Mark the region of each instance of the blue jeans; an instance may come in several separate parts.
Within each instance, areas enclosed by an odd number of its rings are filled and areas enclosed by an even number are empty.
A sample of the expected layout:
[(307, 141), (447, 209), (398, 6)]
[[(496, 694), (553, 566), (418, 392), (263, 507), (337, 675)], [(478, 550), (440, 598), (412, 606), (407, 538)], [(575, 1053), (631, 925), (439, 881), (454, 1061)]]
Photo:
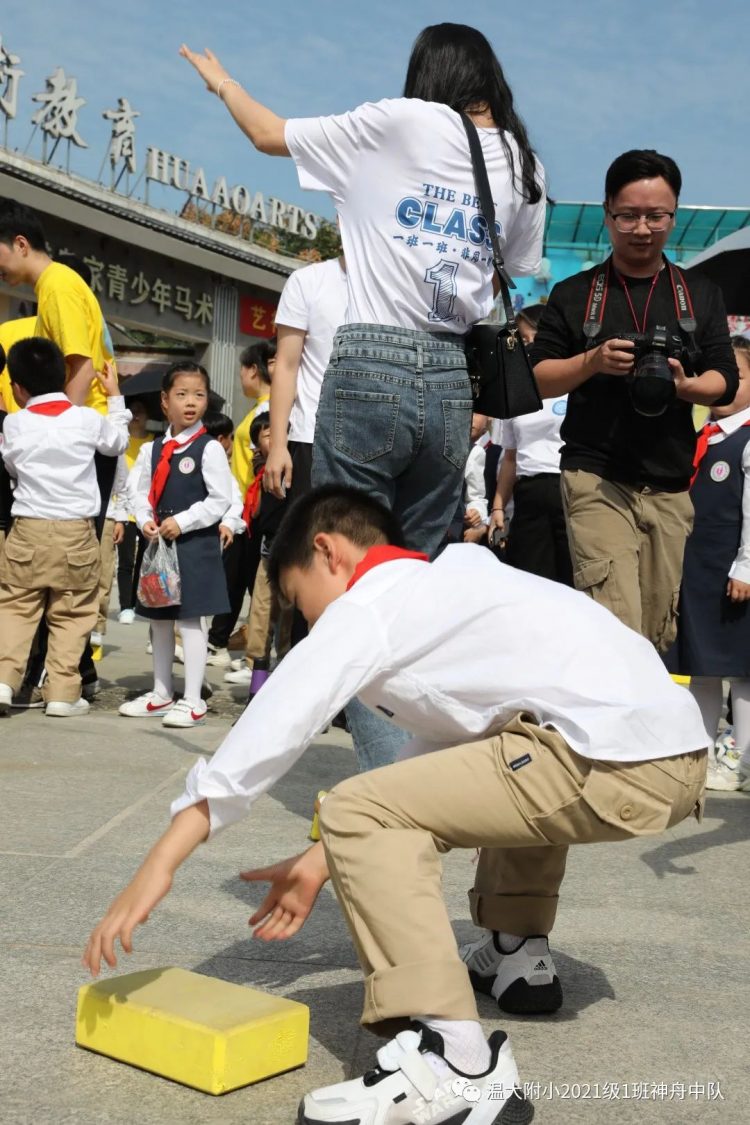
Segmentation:
[(317, 413), (312, 468), (312, 486), (333, 482), (361, 488), (385, 504), (401, 521), (407, 546), (434, 556), (447, 530), (461, 496), (464, 469), (469, 452), (472, 397), (461, 338), (448, 333), (425, 333), (407, 329), (355, 324), (341, 327), (336, 334)]
[[(340, 327), (335, 336), (330, 363), (325, 375), (317, 414), (312, 467), (312, 486), (335, 482), (359, 488), (383, 502), (400, 520), (408, 547), (434, 556), (446, 533), (462, 494), (464, 468), (469, 453), (472, 397), (461, 338), (449, 333), (427, 333), (401, 328), (357, 324)], [(361, 771), (390, 763), (409, 736), (355, 699), (346, 710)]]

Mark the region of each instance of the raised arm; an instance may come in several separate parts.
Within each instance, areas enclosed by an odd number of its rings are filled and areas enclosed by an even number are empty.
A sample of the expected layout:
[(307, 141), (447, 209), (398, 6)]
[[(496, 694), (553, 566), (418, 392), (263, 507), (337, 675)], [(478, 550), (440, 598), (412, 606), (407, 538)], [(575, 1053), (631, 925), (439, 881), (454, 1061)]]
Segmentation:
[(202, 53), (194, 52), (183, 44), (179, 53), (192, 64), (205, 83), (210, 92), (217, 94), (225, 104), (237, 124), (257, 150), (269, 155), (290, 156), (285, 139), (285, 120), (251, 97), (236, 80), (231, 77), (213, 53), (207, 49)]

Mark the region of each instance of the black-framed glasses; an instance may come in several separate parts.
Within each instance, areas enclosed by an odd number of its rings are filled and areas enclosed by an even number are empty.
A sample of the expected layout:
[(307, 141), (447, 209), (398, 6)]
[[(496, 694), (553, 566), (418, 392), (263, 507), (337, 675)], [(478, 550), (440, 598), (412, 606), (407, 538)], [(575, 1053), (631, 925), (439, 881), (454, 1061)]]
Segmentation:
[(607, 209), (607, 213), (614, 223), (615, 229), (622, 233), (632, 233), (644, 220), (650, 232), (659, 232), (667, 229), (675, 216), (676, 211), (653, 211), (645, 213), (638, 213), (630, 211), (625, 211), (614, 213)]

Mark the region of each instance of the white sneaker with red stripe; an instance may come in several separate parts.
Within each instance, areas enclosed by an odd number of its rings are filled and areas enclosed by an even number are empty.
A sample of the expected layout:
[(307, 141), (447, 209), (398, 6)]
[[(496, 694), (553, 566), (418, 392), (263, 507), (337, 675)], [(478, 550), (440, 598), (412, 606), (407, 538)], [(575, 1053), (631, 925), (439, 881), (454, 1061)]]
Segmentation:
[(489, 1039), (491, 1057), (488, 1071), (480, 1075), (466, 1075), (452, 1067), (445, 1057), (442, 1036), (419, 1023), (413, 1023), (410, 1030), (401, 1032), (377, 1052), (377, 1066), (362, 1077), (319, 1089), (305, 1096), (298, 1110), (297, 1125), (422, 1125), (529, 1125), (535, 1110), (520, 1088), (518, 1073), (507, 1036), (503, 1031), (494, 1032)]
[(126, 717), (163, 717), (174, 705), (173, 699), (165, 699), (152, 691), (144, 694), (131, 701), (122, 704), (119, 708), (119, 714)]
[(201, 725), (206, 722), (207, 706), (203, 701), (198, 705), (190, 704), (183, 698), (176, 701), (164, 718), (162, 723), (164, 727), (187, 728)]

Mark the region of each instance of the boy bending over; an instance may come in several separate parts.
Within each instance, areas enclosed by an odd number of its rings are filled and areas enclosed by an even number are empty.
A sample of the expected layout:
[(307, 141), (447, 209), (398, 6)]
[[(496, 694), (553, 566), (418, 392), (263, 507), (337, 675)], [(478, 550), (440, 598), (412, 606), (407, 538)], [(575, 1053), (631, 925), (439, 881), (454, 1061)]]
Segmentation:
[[(364, 1023), (379, 1029), (405, 1027), (377, 1053), (377, 1067), (362, 1078), (315, 1091), (304, 1098), (298, 1120), (303, 1125), (431, 1122), (476, 1125), (529, 1122), (534, 1110), (517, 1089), (518, 1076), (507, 1036), (499, 1030), (486, 1041), (478, 1017), (469, 971), (458, 952), (441, 891), (441, 854), (453, 848), (483, 848), (471, 901), (475, 922), (508, 935), (547, 935), (553, 923), (568, 845), (655, 834), (698, 811), (705, 782), (707, 738), (693, 697), (672, 683), (652, 645), (583, 594), (500, 564), (488, 551), (472, 545), (452, 545), (434, 562), (401, 548), (401, 533), (392, 516), (369, 496), (337, 485), (314, 490), (291, 506), (277, 534), (269, 565), (270, 579), (312, 626), (309, 636), (292, 650), (207, 764), (202, 759), (188, 775), (185, 794), (172, 805), (173, 823), (91, 935), (83, 960), (95, 975), (102, 959), (115, 966), (115, 939), (130, 952), (133, 932), (170, 888), (175, 870), (198, 844), (244, 815), (254, 800), (291, 767), (315, 736), (353, 696), (413, 734), (407, 759), (346, 781), (330, 792), (320, 811), (324, 857), (365, 975)], [(304, 858), (279, 867), (269, 896), (252, 921), (261, 921), (260, 937), (287, 936), (299, 929), (326, 874), (325, 863), (312, 872), (314, 849)]]

